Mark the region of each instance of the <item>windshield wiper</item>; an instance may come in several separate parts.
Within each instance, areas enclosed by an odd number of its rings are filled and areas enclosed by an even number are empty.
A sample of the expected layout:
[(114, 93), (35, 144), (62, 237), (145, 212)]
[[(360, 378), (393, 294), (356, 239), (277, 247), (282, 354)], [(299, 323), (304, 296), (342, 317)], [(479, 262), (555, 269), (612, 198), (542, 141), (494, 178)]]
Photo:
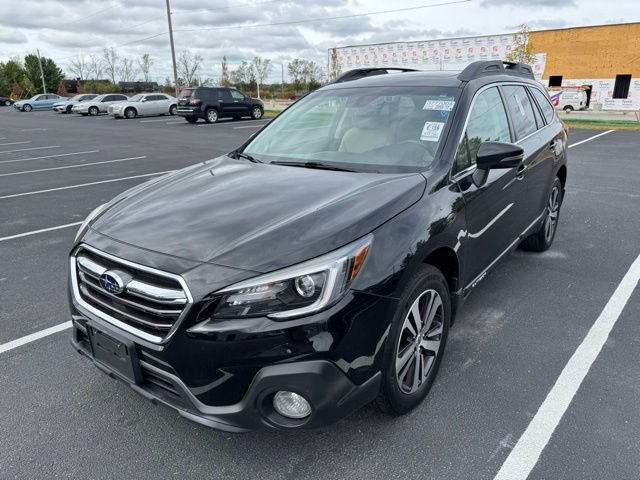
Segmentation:
[(308, 162), (300, 162), (278, 161), (274, 161), (269, 163), (271, 164), (298, 167), (338, 171), (349, 172), (358, 172), (358, 170), (351, 169), (335, 165), (335, 164), (319, 162), (312, 161)]
[(236, 151), (231, 152), (229, 155), (230, 157), (236, 159), (241, 159), (239, 158), (245, 159), (253, 163), (264, 163), (250, 155), (236, 150)]

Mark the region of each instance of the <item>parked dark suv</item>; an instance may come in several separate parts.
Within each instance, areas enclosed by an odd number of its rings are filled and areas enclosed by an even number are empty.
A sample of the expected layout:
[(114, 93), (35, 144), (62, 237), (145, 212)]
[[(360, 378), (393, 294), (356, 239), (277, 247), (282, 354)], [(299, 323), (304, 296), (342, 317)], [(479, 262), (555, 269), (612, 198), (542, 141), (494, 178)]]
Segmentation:
[(234, 88), (189, 87), (182, 90), (178, 99), (178, 107), (176, 114), (184, 117), (190, 123), (196, 123), (200, 117), (208, 123), (216, 123), (219, 118), (230, 117), (236, 119), (249, 116), (255, 120), (262, 118), (264, 111), (264, 105), (262, 100), (249, 97)]
[(182, 416), (217, 429), (240, 431), (261, 428), (299, 429), (325, 425), (374, 400), (387, 413), (400, 416), (418, 405), (430, 389), (442, 360), (449, 329), (465, 298), (495, 264), (519, 245), (534, 252), (549, 249), (554, 239), (567, 176), (567, 136), (542, 86), (534, 80), (529, 66), (477, 61), (460, 73), (411, 72), (370, 76), (328, 85), (301, 99), (235, 151), (137, 186), (95, 210), (82, 224), (71, 252), (69, 285), (74, 347), (110, 376), (123, 380), (144, 397), (175, 408)]

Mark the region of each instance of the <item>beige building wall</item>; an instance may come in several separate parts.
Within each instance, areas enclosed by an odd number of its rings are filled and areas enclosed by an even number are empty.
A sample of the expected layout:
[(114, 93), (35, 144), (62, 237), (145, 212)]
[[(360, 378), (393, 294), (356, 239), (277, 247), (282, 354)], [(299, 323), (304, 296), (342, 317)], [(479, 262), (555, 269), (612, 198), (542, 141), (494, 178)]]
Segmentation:
[(630, 74), (636, 78), (640, 77), (640, 23), (631, 23), (539, 31), (530, 32), (529, 41), (533, 53), (546, 53), (547, 57), (543, 80), (548, 80), (549, 76), (561, 75), (565, 79), (580, 79), (584, 78), (599, 79), (614, 79), (617, 74)]

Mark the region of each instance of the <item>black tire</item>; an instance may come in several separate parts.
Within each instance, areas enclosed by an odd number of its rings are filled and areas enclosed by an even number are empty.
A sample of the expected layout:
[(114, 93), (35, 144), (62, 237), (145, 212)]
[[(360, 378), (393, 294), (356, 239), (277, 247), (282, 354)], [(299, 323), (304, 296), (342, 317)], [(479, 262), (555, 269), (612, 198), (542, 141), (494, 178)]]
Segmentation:
[[(451, 303), (448, 285), (442, 273), (436, 268), (430, 265), (425, 265), (408, 280), (392, 323), (389, 335), (386, 341), (383, 360), (382, 383), (376, 402), (383, 412), (395, 416), (406, 414), (419, 405), (428, 393), (437, 374), (444, 351), (451, 321)], [(410, 317), (410, 312), (415, 302), (418, 306), (425, 296), (434, 294), (428, 292), (436, 292), (441, 302), (441, 308), (434, 318), (432, 325), (439, 326), (438, 347), (431, 353), (436, 355), (426, 355), (427, 350), (422, 350), (422, 340), (427, 340), (427, 332), (418, 334), (412, 339), (406, 336), (407, 330), (405, 326)], [(414, 391), (407, 392), (402, 383), (402, 371), (411, 378), (415, 372), (415, 369), (408, 373), (402, 367), (397, 374), (397, 362), (403, 362), (401, 352), (408, 352), (407, 348), (417, 353), (410, 353), (405, 365), (407, 369), (417, 368), (417, 359), (422, 357), (416, 352), (421, 352), (427, 358), (433, 358), (426, 369), (424, 363), (420, 363), (422, 370), (414, 378), (423, 377)], [(409, 347), (402, 348), (404, 343)], [(433, 327), (429, 326), (428, 331)]]
[(173, 116), (175, 115), (177, 110), (177, 106), (175, 105), (171, 105), (169, 109), (169, 114)]
[(195, 124), (196, 123), (198, 119), (195, 117), (185, 117), (185, 119), (188, 123), (193, 124)]
[(213, 108), (210, 108), (206, 110), (205, 115), (205, 119), (206, 123), (212, 124), (217, 122), (218, 120), (218, 114), (217, 110)]
[(11, 101), (9, 100), (5, 100), (4, 103), (5, 106), (9, 106), (11, 105)]
[(264, 114), (264, 112), (262, 108), (258, 106), (253, 106), (251, 114), (251, 118), (254, 120), (258, 120), (262, 118)]
[(99, 110), (97, 107), (93, 106), (88, 109), (88, 115), (93, 116), (98, 116), (99, 114)]
[(29, 104), (24, 104), (22, 110), (25, 112), (30, 112), (32, 110), (32, 106)]
[(565, 113), (569, 114), (575, 109), (570, 105), (568, 105), (563, 108), (563, 109), (565, 112)]
[(126, 109), (124, 113), (125, 118), (129, 119), (133, 119), (137, 116), (137, 112), (136, 111), (133, 107), (130, 107)]
[(72, 110), (72, 106), (67, 106), (66, 109), (66, 113), (69, 114), (70, 114)]
[(554, 240), (559, 219), (560, 209), (562, 204), (563, 194), (561, 181), (556, 177), (552, 185), (545, 210), (544, 219), (542, 224), (537, 231), (530, 235), (521, 243), (520, 247), (524, 250), (536, 252), (543, 252), (550, 248)]

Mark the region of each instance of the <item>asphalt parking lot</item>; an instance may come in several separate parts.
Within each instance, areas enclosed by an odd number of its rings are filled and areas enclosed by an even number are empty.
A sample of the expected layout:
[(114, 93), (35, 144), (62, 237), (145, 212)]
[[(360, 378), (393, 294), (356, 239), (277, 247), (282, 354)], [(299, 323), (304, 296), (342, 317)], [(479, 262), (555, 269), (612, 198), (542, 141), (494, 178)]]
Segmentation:
[[(154, 176), (229, 152), (269, 121), (236, 121), (191, 125), (176, 117), (123, 120), (56, 115), (51, 112), (20, 113), (3, 107), (0, 118), (0, 478), (120, 478), (357, 479), (388, 478), (489, 479), (494, 478), (618, 286), (640, 252), (640, 132), (571, 130), (567, 190), (554, 247), (542, 255), (517, 251), (498, 266), (472, 293), (452, 330), (442, 369), (429, 397), (414, 413), (392, 420), (368, 406), (325, 430), (292, 433), (258, 432), (237, 435), (210, 430), (182, 419), (174, 411), (149, 404), (126, 386), (107, 377), (71, 349), (67, 329), (3, 352), (3, 345), (67, 321), (66, 288), (67, 254), (80, 221), (95, 207), (124, 190)], [(530, 474), (531, 479), (640, 479), (640, 322), (640, 288), (634, 288), (608, 338)]]

